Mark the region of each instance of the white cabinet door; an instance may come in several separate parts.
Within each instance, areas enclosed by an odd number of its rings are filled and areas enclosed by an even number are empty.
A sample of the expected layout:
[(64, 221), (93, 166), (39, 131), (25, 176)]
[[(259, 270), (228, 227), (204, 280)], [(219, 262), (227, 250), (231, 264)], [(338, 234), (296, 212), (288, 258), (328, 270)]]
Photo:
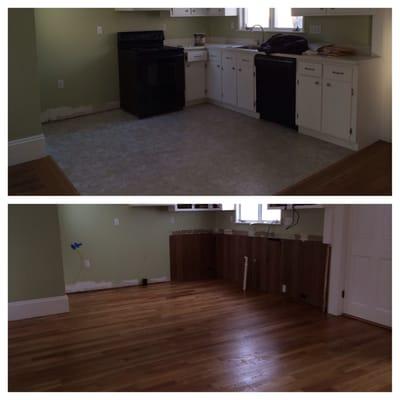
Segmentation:
[(170, 16), (173, 17), (182, 17), (189, 16), (191, 15), (190, 8), (171, 8), (170, 11)]
[(239, 53), (236, 58), (237, 64), (237, 106), (243, 109), (251, 111), (255, 111), (255, 75), (254, 56), (245, 54), (242, 55)]
[(343, 140), (349, 140), (350, 136), (351, 121), (352, 85), (348, 82), (329, 80), (324, 80), (323, 86), (322, 117), (322, 132)]
[(326, 15), (327, 9), (325, 8), (292, 8), (291, 10), (292, 16), (311, 16)]
[(205, 62), (198, 62), (186, 63), (185, 68), (185, 97), (186, 103), (193, 101), (200, 100), (205, 98), (206, 84), (206, 73)]
[(299, 76), (297, 81), (296, 102), (296, 122), (298, 126), (300, 126), (317, 131), (321, 131), (321, 124), (322, 92), (322, 83), (321, 79), (317, 77)]
[(222, 78), (221, 59), (217, 56), (214, 58), (212, 53), (210, 53), (206, 71), (206, 77), (207, 97), (215, 101), (222, 102)]
[(227, 51), (223, 51), (222, 58), (222, 101), (227, 104), (233, 105), (237, 105), (237, 85), (236, 62), (236, 58), (234, 53)]
[(344, 313), (387, 326), (391, 326), (392, 302), (392, 252), (391, 245), (392, 241), (391, 230), (392, 213), (390, 205), (359, 205), (350, 207), (349, 229), (350, 235), (345, 281)]
[(374, 9), (370, 8), (327, 8), (326, 11), (327, 15), (373, 15), (374, 13)]
[(193, 16), (207, 16), (208, 14), (208, 9), (206, 8), (191, 8), (190, 11), (190, 15)]

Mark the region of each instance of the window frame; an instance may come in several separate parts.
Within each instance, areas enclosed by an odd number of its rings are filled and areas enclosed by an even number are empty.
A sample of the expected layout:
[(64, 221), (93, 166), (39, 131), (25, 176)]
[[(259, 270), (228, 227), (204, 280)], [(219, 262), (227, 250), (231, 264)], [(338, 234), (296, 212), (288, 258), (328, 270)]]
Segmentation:
[[(289, 28), (279, 28), (275, 27), (275, 8), (270, 8), (269, 21), (269, 27), (263, 27), (264, 32), (287, 32), (304, 33), (304, 19), (303, 22), (303, 28), (298, 30)], [(247, 19), (247, 8), (239, 8), (238, 17), (238, 21), (239, 31), (251, 32), (252, 31), (257, 32), (261, 32), (261, 28), (257, 27), (253, 29), (251, 27), (247, 27), (246, 23)]]
[(240, 224), (246, 224), (253, 225), (251, 224), (278, 225), (282, 225), (282, 210), (280, 210), (281, 212), (281, 217), (279, 222), (274, 222), (262, 219), (262, 210), (263, 204), (257, 204), (258, 210), (258, 219), (256, 220), (242, 220), (241, 217), (241, 208), (242, 204), (235, 204), (235, 223)]

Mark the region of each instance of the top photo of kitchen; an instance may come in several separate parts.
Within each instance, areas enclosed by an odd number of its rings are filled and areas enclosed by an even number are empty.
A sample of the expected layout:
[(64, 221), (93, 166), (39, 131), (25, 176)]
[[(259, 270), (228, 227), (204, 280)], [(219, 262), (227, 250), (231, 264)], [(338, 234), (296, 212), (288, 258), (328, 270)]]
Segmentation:
[(243, 8), (9, 8), (8, 14), (8, 195), (217, 195), (378, 195), (392, 195), (392, 13), (390, 8), (268, 8), (261, 1), (259, 6)]

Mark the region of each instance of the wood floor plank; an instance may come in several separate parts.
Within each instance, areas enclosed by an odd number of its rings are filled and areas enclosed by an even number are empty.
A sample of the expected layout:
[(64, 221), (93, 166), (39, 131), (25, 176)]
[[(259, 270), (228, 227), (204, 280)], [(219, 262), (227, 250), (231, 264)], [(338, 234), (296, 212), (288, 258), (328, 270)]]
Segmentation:
[(392, 147), (389, 142), (379, 141), (337, 162), (276, 194), (280, 195), (392, 195)]
[(24, 163), (9, 167), (8, 174), (8, 185), (9, 195), (78, 195), (78, 192), (53, 159), (52, 157), (48, 156), (43, 158)]
[(292, 302), (282, 296), (256, 291), (243, 293), (236, 287), (221, 281), (165, 283), (143, 287), (125, 288), (69, 295), (71, 313), (19, 321), (9, 322), (9, 391), (343, 391), (391, 391), (391, 331), (352, 319), (328, 316), (312, 306)]

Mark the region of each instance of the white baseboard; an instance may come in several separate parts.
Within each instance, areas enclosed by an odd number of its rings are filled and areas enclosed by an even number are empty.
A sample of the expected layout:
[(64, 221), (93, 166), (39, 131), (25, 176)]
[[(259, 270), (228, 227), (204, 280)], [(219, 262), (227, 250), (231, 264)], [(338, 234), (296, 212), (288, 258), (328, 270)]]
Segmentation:
[(26, 162), (45, 157), (46, 155), (45, 136), (42, 134), (32, 136), (20, 139), (13, 140), (8, 142), (8, 165), (10, 166)]
[[(140, 280), (135, 279), (133, 280), (126, 280), (114, 282), (112, 281), (84, 281), (66, 285), (66, 293), (75, 293), (91, 291), (109, 289), (120, 288), (124, 287), (137, 286), (141, 284)], [(147, 283), (151, 284), (165, 282), (171, 280), (167, 277), (161, 277), (159, 278), (149, 278)]]
[(44, 316), (69, 312), (69, 304), (68, 297), (65, 295), (55, 297), (43, 298), (30, 300), (18, 301), (8, 303), (8, 320), (11, 321)]
[(92, 105), (76, 107), (60, 107), (47, 110), (41, 113), (41, 123), (45, 122), (54, 121), (72, 118), (80, 116), (83, 116), (101, 112), (110, 111), (116, 109), (120, 107), (119, 101), (112, 101), (100, 106), (94, 106)]

